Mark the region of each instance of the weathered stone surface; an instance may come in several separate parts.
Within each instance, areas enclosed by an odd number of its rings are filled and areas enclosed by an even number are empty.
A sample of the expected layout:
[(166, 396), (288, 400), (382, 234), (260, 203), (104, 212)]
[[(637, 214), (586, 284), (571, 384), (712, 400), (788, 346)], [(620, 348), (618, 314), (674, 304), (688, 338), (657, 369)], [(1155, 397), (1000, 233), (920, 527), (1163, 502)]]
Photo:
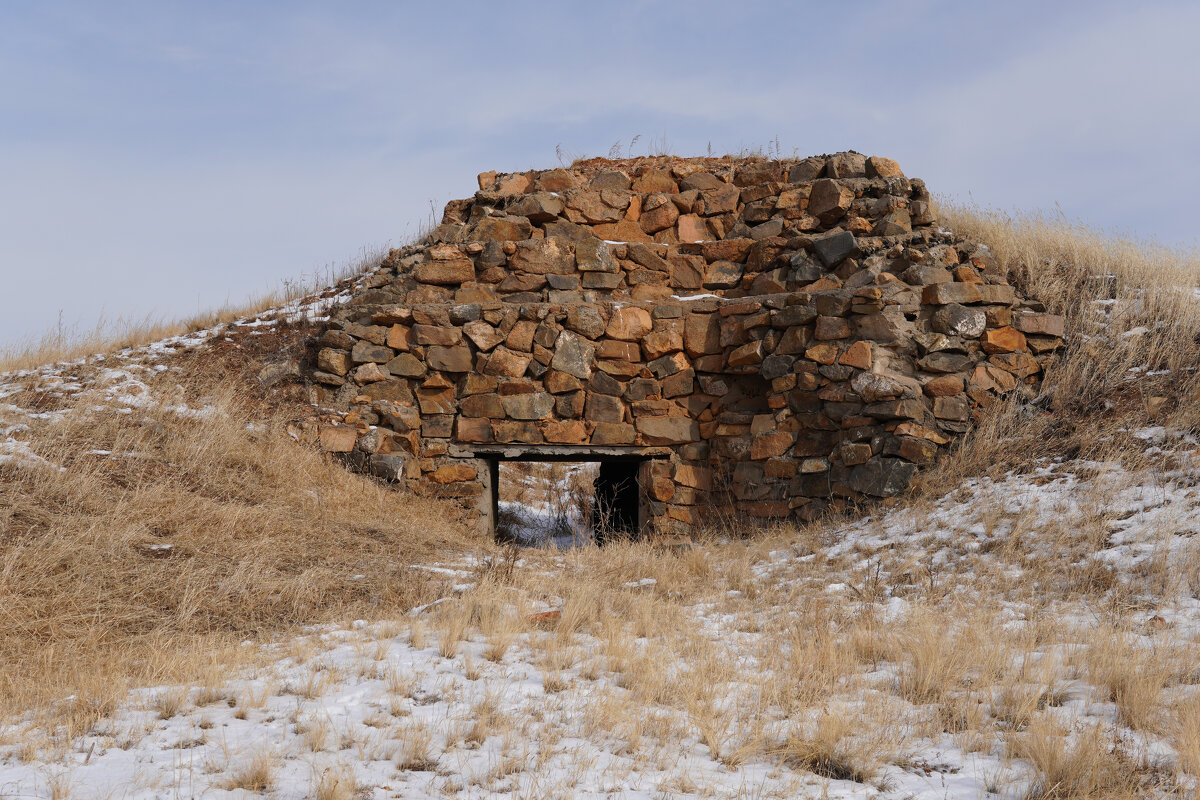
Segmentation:
[(492, 393), (486, 393), (463, 398), (459, 405), (460, 413), (465, 416), (471, 417), (501, 418), (506, 414), (499, 395)]
[(566, 444), (581, 444), (587, 442), (587, 431), (583, 422), (578, 420), (566, 420), (546, 423), (543, 429), (544, 438), (548, 442)]
[(851, 344), (839, 357), (836, 363), (864, 370), (870, 370), (874, 361), (870, 342), (858, 341)]
[(931, 325), (933, 330), (950, 335), (971, 338), (977, 338), (983, 334), (987, 324), (986, 312), (979, 308), (970, 308), (956, 303), (952, 303), (939, 308), (931, 317)]
[(816, 320), (816, 326), (814, 332), (814, 338), (821, 340), (832, 340), (845, 338), (851, 335), (851, 329), (848, 321), (840, 317), (818, 316)]
[(453, 464), (440, 467), (430, 475), (430, 479), (437, 483), (442, 484), (474, 480), (478, 475), (477, 471), (474, 467), (464, 464)]
[(914, 422), (905, 422), (898, 425), (894, 431), (897, 436), (907, 436), (925, 439), (939, 445), (947, 444), (950, 440), (945, 436), (932, 429), (925, 427)]
[(637, 307), (623, 307), (614, 309), (606, 329), (606, 335), (611, 338), (621, 340), (632, 341), (639, 340), (653, 329), (650, 313), (645, 309)]
[(347, 374), (354, 363), (346, 351), (326, 348), (319, 351), (317, 358), (317, 364), (318, 368), (334, 375), (343, 376)]
[(416, 343), (422, 345), (433, 345), (450, 346), (458, 344), (462, 338), (462, 330), (456, 327), (417, 324), (412, 327), (412, 336)]
[(584, 415), (586, 419), (595, 422), (620, 423), (625, 421), (625, 406), (618, 396), (594, 393), (587, 397), (585, 405)]
[(814, 181), (810, 195), (808, 206), (808, 212), (819, 219), (824, 223), (828, 224), (844, 216), (854, 199), (854, 192), (837, 181), (830, 178)]
[(510, 214), (527, 218), (534, 223), (548, 222), (557, 218), (564, 210), (565, 206), (561, 199), (548, 192), (536, 192), (522, 196), (516, 203), (510, 203), (507, 210)]
[(1028, 349), (1025, 337), (1021, 332), (1011, 327), (1003, 327), (986, 331), (981, 342), (984, 351), (991, 354), (1000, 353), (1009, 353)]
[(1012, 286), (1002, 285), (981, 284), (977, 287), (980, 294), (981, 302), (988, 304), (1010, 305), (1015, 302), (1015, 291)]
[(699, 425), (696, 421), (688, 418), (658, 416), (660, 417), (643, 417), (636, 420), (636, 427), (638, 431), (648, 444), (677, 444), (696, 441), (700, 439)]
[(927, 285), (923, 288), (922, 299), (924, 303), (934, 305), (980, 303), (983, 298), (979, 286), (975, 284), (953, 282), (951, 283), (939, 283)]
[(624, 445), (633, 444), (637, 438), (637, 431), (633, 425), (624, 423), (602, 423), (597, 423), (591, 437), (591, 443), (599, 445)]
[(500, 242), (525, 240), (530, 238), (532, 226), (528, 219), (517, 217), (484, 217), (472, 225), (469, 229), (469, 238), (481, 241), (493, 241)]
[(871, 178), (878, 177), (884, 178), (899, 177), (904, 177), (901, 169), (898, 163), (892, 159), (876, 156), (871, 156), (866, 159), (865, 167), (866, 175)]
[(954, 278), (948, 270), (940, 266), (914, 265), (900, 274), (900, 278), (911, 285), (922, 286), (929, 284), (954, 282)]
[(372, 361), (361, 365), (354, 371), (354, 380), (359, 384), (364, 386), (370, 383), (386, 380), (391, 375)]
[(964, 391), (964, 383), (962, 379), (953, 375), (944, 375), (932, 379), (926, 382), (923, 387), (923, 390), (926, 395), (933, 397), (958, 395)]
[(1016, 387), (1016, 378), (1010, 372), (992, 364), (982, 364), (975, 367), (970, 380), (970, 385), (972, 389), (995, 392), (1001, 394), (1011, 391)]
[(864, 463), (871, 458), (872, 452), (870, 444), (845, 442), (839, 447), (839, 453), (842, 463), (848, 466), (853, 466)]
[(504, 341), (504, 337), (500, 336), (494, 328), (486, 322), (476, 321), (466, 323), (463, 327), (463, 332), (479, 350), (487, 351)]
[(684, 354), (679, 352), (675, 352), (661, 357), (650, 362), (646, 366), (656, 377), (661, 379), (675, 374), (688, 368), (689, 364), (688, 360)]
[(1062, 316), (1040, 313), (1021, 313), (1013, 316), (1013, 326), (1019, 331), (1025, 334), (1059, 337), (1065, 336), (1065, 321)]
[(904, 396), (907, 387), (905, 383), (891, 376), (884, 374), (863, 372), (856, 375), (851, 381), (851, 387), (865, 402), (874, 403), (883, 400), (895, 399)]
[(459, 441), (465, 443), (489, 443), (493, 441), (492, 429), (490, 420), (486, 418), (468, 418), (460, 416), (455, 423), (455, 433)]
[(394, 324), (389, 330), (385, 342), (386, 346), (394, 350), (401, 352), (407, 352), (410, 348), (410, 329), (404, 325)]
[(597, 339), (604, 334), (607, 324), (596, 307), (588, 305), (577, 305), (571, 307), (566, 318), (566, 327), (590, 339)]
[(875, 457), (852, 470), (847, 483), (854, 490), (864, 494), (879, 497), (890, 497), (900, 494), (907, 488), (916, 472), (917, 468), (915, 464), (896, 458)]
[(426, 361), (432, 368), (446, 372), (457, 373), (469, 372), (473, 367), (473, 358), (469, 348), (465, 344), (451, 347), (435, 346), (429, 348), (426, 354)]
[(596, 350), (595, 345), (583, 337), (569, 331), (562, 331), (559, 335), (555, 344), (553, 357), (550, 366), (554, 369), (573, 376), (581, 380), (586, 380), (590, 378), (592, 373), (592, 366)]
[(740, 284), (744, 269), (742, 265), (729, 261), (715, 261), (706, 268), (702, 280), (703, 287), (707, 289), (723, 289), (736, 287)]
[(835, 267), (847, 258), (858, 254), (858, 246), (854, 234), (848, 231), (841, 231), (812, 240), (814, 251), (826, 268)]
[(501, 398), (505, 414), (512, 419), (521, 420), (536, 420), (543, 419), (549, 416), (554, 407), (555, 403), (553, 395), (545, 392), (536, 392), (534, 393), (506, 396)]
[(721, 351), (719, 318), (712, 314), (691, 314), (685, 319), (684, 334), (684, 340), (685, 350), (689, 356), (695, 357), (719, 353)]
[(357, 430), (351, 426), (340, 425), (338, 426), (322, 428), (318, 437), (321, 448), (327, 452), (342, 453), (352, 452), (357, 441)]
[(673, 227), (680, 216), (678, 208), (669, 199), (662, 195), (652, 195), (643, 209), (638, 222), (639, 226), (649, 235)]
[(665, 355), (683, 350), (683, 338), (681, 333), (673, 328), (649, 333), (641, 340), (641, 347), (644, 357), (649, 360), (653, 360)]
[(942, 351), (931, 353), (917, 361), (917, 366), (921, 369), (929, 372), (950, 373), (962, 371), (971, 365), (971, 359), (963, 354)]
[(872, 227), (871, 231), (874, 236), (897, 236), (913, 232), (910, 215), (906, 209), (897, 209), (890, 212), (878, 220)]
[(358, 341), (350, 353), (351, 359), (354, 363), (374, 362), (384, 363), (392, 359), (396, 354), (389, 348), (381, 345), (375, 345), (367, 341)]
[(498, 346), (489, 356), (484, 370), (484, 374), (511, 377), (520, 377), (524, 374), (532, 358), (528, 356), (514, 352), (503, 346)]
[(575, 243), (575, 254), (578, 271), (586, 272), (616, 273), (620, 271), (619, 264), (612, 254), (610, 246), (606, 242), (596, 238), (591, 238)]
[(1036, 374), (1041, 371), (1041, 367), (1033, 356), (1026, 353), (995, 354), (989, 358), (989, 362), (1014, 375), (1019, 378), (1025, 378)]
[(763, 356), (763, 346), (761, 341), (753, 341), (734, 349), (730, 354), (727, 362), (730, 367), (742, 367), (761, 363)]
[(893, 400), (886, 400), (870, 404), (863, 409), (864, 415), (881, 419), (920, 419), (924, 417), (927, 410), (924, 403), (916, 399), (895, 399)]
[(569, 244), (560, 239), (553, 238), (518, 242), (516, 248), (509, 261), (510, 269), (537, 275), (544, 275), (548, 273), (569, 274), (575, 270), (575, 256)]
[(858, 178), (866, 176), (866, 170), (867, 156), (853, 151), (847, 151), (828, 156), (826, 162), (825, 175), (832, 178)]
[(711, 239), (711, 234), (706, 224), (702, 218), (694, 214), (686, 214), (679, 217), (677, 221), (678, 238), (682, 242), (696, 242)]
[(935, 398), (933, 412), (937, 419), (963, 421), (969, 419), (969, 410), (966, 400), (961, 397), (954, 397), (940, 396)]
[(792, 434), (784, 432), (775, 432), (756, 437), (750, 447), (750, 458), (754, 460), (761, 460), (784, 455), (790, 448), (794, 442), (794, 438)]
[(428, 260), (416, 266), (413, 275), (418, 282), (437, 285), (458, 284), (470, 281), (475, 279), (474, 265), (470, 259), (463, 257), (453, 260)]

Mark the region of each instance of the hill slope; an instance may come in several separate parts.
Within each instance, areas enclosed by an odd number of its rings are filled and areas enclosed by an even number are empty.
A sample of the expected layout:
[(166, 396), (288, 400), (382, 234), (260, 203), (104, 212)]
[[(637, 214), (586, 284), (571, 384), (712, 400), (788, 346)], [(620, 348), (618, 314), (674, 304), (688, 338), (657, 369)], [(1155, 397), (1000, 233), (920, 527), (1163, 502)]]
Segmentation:
[(423, 796), (652, 796), (1185, 797), (1195, 793), (1200, 765), (1197, 514), (1195, 261), (1164, 251), (1098, 236), (1059, 222), (954, 211), (946, 224), (989, 245), (1029, 294), (1068, 319), (1068, 339), (1039, 406), (999, 407), (897, 507), (865, 518), (756, 530), (735, 518), (713, 519), (700, 547), (679, 549), (638, 542), (562, 553), (503, 553), (467, 533), (450, 506), (403, 497), (326, 459), (289, 436), (288, 423), (312, 410), (301, 387), (287, 378), (325, 310), (294, 308), (181, 341), (0, 377), (4, 458), (0, 462), (1, 700), (0, 785), (23, 796), (141, 797), (269, 790), (280, 797)]

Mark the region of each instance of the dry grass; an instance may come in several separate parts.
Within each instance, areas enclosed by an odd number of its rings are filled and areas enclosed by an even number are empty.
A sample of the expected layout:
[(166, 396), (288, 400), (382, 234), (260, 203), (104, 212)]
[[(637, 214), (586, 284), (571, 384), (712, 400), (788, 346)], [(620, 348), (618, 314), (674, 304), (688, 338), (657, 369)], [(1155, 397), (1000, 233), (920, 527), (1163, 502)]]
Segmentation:
[[(294, 406), (269, 407), (268, 399), (216, 378), (229, 364), (216, 361), (200, 372), (201, 356), (184, 370), (190, 384), (178, 389), (179, 374), (168, 373), (150, 388), (204, 411), (187, 417), (155, 406), (124, 415), (96, 408), (86, 394), (54, 424), (34, 429), (28, 437), (32, 450), (63, 470), (0, 465), (0, 664), (0, 712), (31, 708), (56, 708), (57, 721), (80, 733), (103, 717), (133, 679), (148, 685), (196, 681), (214, 652), (235, 662), (246, 657), (231, 646), (246, 638), (271, 636), (304, 624), (404, 609), (440, 594), (440, 578), (409, 566), (462, 547), (484, 545), (458, 525), (455, 510), (398, 494), (291, 440), (284, 429)], [(78, 698), (66, 707), (53, 701), (70, 694)], [(109, 450), (115, 457), (96, 457), (91, 450)]]
[(1146, 796), (1141, 785), (1143, 776), (1129, 757), (1098, 725), (1089, 725), (1078, 731), (1069, 731), (1049, 717), (1039, 717), (1032, 722), (1027, 731), (1015, 737), (1012, 743), (1012, 753), (1031, 762), (1036, 774), (1033, 785), (1026, 795), (1026, 800), (1116, 800)]
[(314, 780), (311, 794), (312, 800), (352, 800), (359, 795), (360, 789), (353, 768), (346, 764), (339, 764), (325, 768), (317, 773)]
[[(1139, 572), (1120, 574), (1089, 556), (1105, 544), (1109, 518), (1102, 489), (1073, 497), (1078, 507), (1047, 523), (979, 494), (983, 541), (911, 541), (900, 547), (833, 554), (827, 528), (725, 529), (693, 550), (664, 549), (647, 542), (615, 542), (603, 548), (483, 559), (470, 590), (409, 623), (409, 645), (422, 650), (434, 636), (440, 657), (462, 660), (465, 681), (489, 680), (517, 658), (540, 671), (545, 695), (537, 699), (540, 728), (514, 712), (500, 685), (480, 695), (439, 683), (438, 695), (464, 703), (448, 734), (411, 716), (419, 677), (387, 665), (386, 646), (363, 640), (357, 675), (381, 680), (390, 697), (367, 722), (339, 732), (341, 746), (364, 758), (384, 753), (402, 771), (428, 771), (453, 761), (438, 748), (500, 746), (501, 755), (482, 781), (495, 782), (532, 767), (517, 743), (535, 733), (548, 750), (558, 740), (597, 742), (643, 766), (667, 764), (698, 742), (730, 770), (750, 761), (884, 786), (889, 770), (913, 768), (907, 739), (942, 742), (946, 733), (967, 753), (1000, 753), (1022, 760), (1013, 771), (1032, 780), (1029, 798), (1138, 798), (1163, 770), (1126, 749), (1130, 735), (1170, 744), (1180, 781), (1200, 771), (1200, 711), (1193, 692), (1194, 648), (1159, 645), (1133, 628), (1196, 567), (1162, 556)], [(464, 537), (445, 507), (397, 495), (292, 442), (283, 432), (288, 404), (269, 412), (264, 397), (236, 396), (194, 364), (180, 397), (214, 409), (198, 419), (152, 410), (120, 415), (78, 409), (30, 438), (35, 451), (68, 471), (0, 468), (0, 653), (2, 710), (43, 709), (47, 724), (71, 736), (92, 730), (113, 713), (130, 682), (184, 684), (194, 675), (207, 687), (195, 703), (224, 698), (214, 666), (252, 657), (235, 642), (287, 633), (302, 624), (392, 613), (450, 591), (410, 564), (440, 559), (450, 548), (487, 545)], [(1153, 419), (1192, 426), (1190, 366), (1200, 325), (1189, 290), (1196, 284), (1196, 261), (1045, 220), (1021, 220), (951, 209), (950, 225), (986, 241), (1023, 289), (1069, 319), (1072, 336), (1046, 388), (1053, 417), (1004, 407), (926, 482), (940, 489), (988, 469), (1006, 470), (1044, 452), (1128, 456), (1110, 436), (1120, 427)], [(291, 675), (289, 702), (318, 701), (332, 680), (308, 638), (288, 652), (309, 671)], [(269, 785), (275, 757), (261, 752), (233, 772), (229, 785), (262, 792)], [(341, 798), (355, 793), (354, 774), (333, 766), (312, 778), (313, 796)], [(308, 711), (294, 719), (305, 750), (323, 752), (331, 738), (329, 721)], [(1082, 703), (1063, 708), (1076, 692), (1117, 713), (1103, 725), (1071, 721)], [(150, 702), (161, 718), (180, 714), (188, 701), (165, 691)], [(1090, 329), (1096, 300), (1115, 297), (1108, 332)], [(242, 715), (265, 706), (272, 684), (238, 701)], [(1129, 368), (1172, 369), (1170, 375), (1125, 382)], [(1155, 418), (1139, 398), (1154, 392), (1169, 398)], [(1162, 336), (1120, 337), (1140, 325), (1161, 330)], [(91, 448), (136, 455), (114, 459), (88, 457)], [(917, 528), (930, 500), (910, 499)], [(558, 617), (531, 620), (530, 611), (557, 607)], [(904, 614), (884, 616), (892, 600), (903, 600)], [(1059, 623), (1058, 615), (1085, 617), (1090, 624)], [(1080, 334), (1112, 336), (1100, 348)], [(804, 556), (781, 565), (773, 552)], [(39, 758), (39, 748), (29, 744), (20, 757)], [(1112, 398), (1112, 410), (1090, 400)]]
[(868, 720), (858, 709), (840, 708), (822, 713), (813, 723), (796, 727), (780, 747), (780, 754), (784, 762), (828, 778), (868, 783), (876, 779), (882, 766), (894, 758), (899, 745), (877, 729), (880, 720)]
[(431, 771), (437, 767), (437, 754), (435, 750), (433, 734), (425, 725), (413, 722), (402, 725), (396, 730), (397, 750), (395, 761), (397, 768), (402, 771)]
[(265, 793), (272, 787), (279, 760), (277, 755), (267, 750), (262, 750), (255, 753), (241, 763), (235, 765), (230, 769), (222, 787), (227, 790), (241, 789), (257, 793)]
[(1100, 629), (1093, 636), (1086, 654), (1086, 659), (1090, 682), (1101, 689), (1106, 696), (1101, 698), (1115, 703), (1121, 723), (1136, 730), (1157, 729), (1159, 722), (1159, 699), (1167, 683), (1169, 666), (1161, 653), (1138, 642), (1127, 632)]
[(1128, 458), (1133, 452), (1121, 449), (1120, 429), (1149, 423), (1194, 428), (1200, 424), (1200, 372), (1196, 372), (1196, 351), (1200, 338), (1200, 307), (1196, 292), (1200, 284), (1200, 252), (1179, 250), (1094, 230), (1061, 217), (1042, 214), (1013, 214), (951, 205), (943, 209), (942, 225), (989, 246), (999, 267), (1020, 292), (1066, 318), (1067, 342), (1042, 388), (1044, 403), (1054, 415), (1036, 414), (1017, 402), (1002, 403), (963, 445), (956, 458), (946, 460), (925, 479), (928, 486), (943, 486), (957, 477), (1013, 468), (1045, 455), (1103, 458), (1117, 451)]
[(177, 687), (170, 689), (164, 690), (157, 694), (152, 703), (152, 707), (160, 719), (167, 720), (179, 714), (187, 708), (189, 691), (186, 687)]
[(1188, 694), (1176, 707), (1174, 717), (1170, 723), (1170, 740), (1178, 755), (1177, 766), (1179, 770), (1194, 776), (1200, 777), (1200, 699), (1194, 694)]

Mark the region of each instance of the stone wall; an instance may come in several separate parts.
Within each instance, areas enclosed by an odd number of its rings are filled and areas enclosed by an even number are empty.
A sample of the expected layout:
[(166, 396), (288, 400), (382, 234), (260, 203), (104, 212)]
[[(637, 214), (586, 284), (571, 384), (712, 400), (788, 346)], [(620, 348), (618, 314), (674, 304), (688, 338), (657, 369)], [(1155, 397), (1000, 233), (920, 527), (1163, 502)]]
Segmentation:
[(655, 158), (624, 161), (592, 160), (564, 169), (507, 174), (483, 173), (475, 197), (448, 203), (442, 222), (421, 245), (393, 250), (359, 295), (334, 313), (308, 364), (320, 445), (426, 494), (458, 498), (486, 513), (487, 466), (479, 453), (498, 446), (651, 454), (642, 481), (651, 523), (659, 530), (687, 528), (713, 503), (761, 518), (813, 517), (834, 506), (901, 493), (915, 472), (1002, 394), (1032, 392), (1063, 334), (1063, 320), (1018, 297), (987, 249), (938, 227), (936, 206), (922, 181), (905, 177), (894, 161), (850, 152), (795, 161)]

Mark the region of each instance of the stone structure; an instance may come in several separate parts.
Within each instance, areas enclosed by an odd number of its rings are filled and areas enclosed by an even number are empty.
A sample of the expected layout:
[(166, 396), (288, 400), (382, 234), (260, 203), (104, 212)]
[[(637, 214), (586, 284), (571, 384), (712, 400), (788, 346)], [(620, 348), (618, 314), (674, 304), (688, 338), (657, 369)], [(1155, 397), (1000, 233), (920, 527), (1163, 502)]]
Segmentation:
[(706, 506), (727, 504), (754, 518), (814, 517), (828, 508), (901, 493), (916, 471), (1005, 392), (1031, 393), (1063, 334), (1063, 320), (1018, 297), (986, 249), (938, 227), (935, 204), (922, 181), (905, 177), (895, 161), (848, 152), (799, 160), (649, 158), (623, 161), (591, 160), (563, 169), (507, 174), (483, 173), (474, 198), (449, 202), (442, 222), (422, 244), (392, 251), (361, 292), (333, 315), (308, 364), (315, 402), (326, 411), (319, 434), (321, 446), (404, 482), (414, 492), (460, 499), (491, 519), (497, 462), (506, 458), (600, 460), (624, 463), (637, 482), (640, 525), (663, 532), (700, 523)]

